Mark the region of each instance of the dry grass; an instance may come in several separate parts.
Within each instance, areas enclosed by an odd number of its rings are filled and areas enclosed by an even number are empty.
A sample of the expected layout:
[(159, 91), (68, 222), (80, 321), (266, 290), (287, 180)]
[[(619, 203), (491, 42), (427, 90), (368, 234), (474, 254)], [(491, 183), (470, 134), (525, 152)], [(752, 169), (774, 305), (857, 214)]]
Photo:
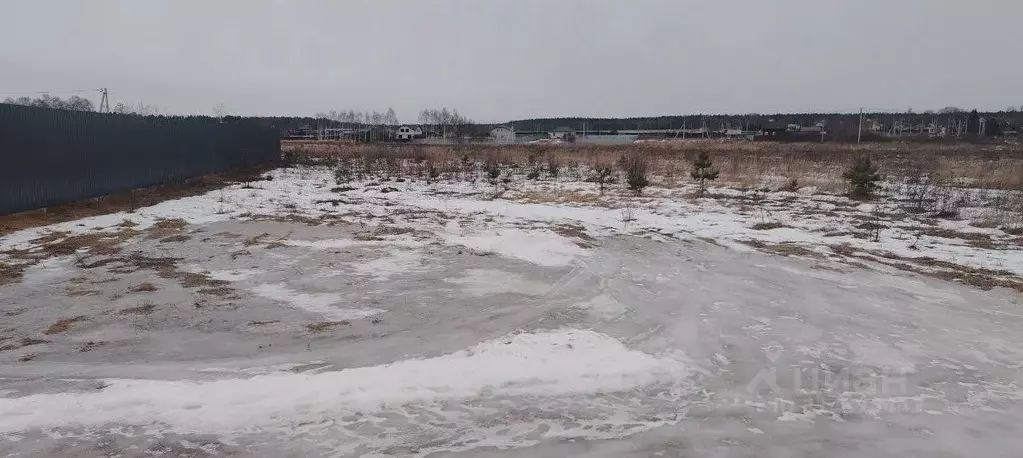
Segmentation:
[(186, 235), (175, 235), (160, 239), (160, 243), (172, 243), (183, 242), (187, 241), (191, 239), (191, 237)]
[(958, 282), (985, 290), (989, 290), (995, 287), (1003, 287), (1023, 292), (1023, 281), (1010, 271), (989, 269), (961, 265), (928, 257), (908, 257), (881, 250), (869, 250), (865, 253), (858, 251), (849, 244), (830, 245), (832, 251), (847, 258), (860, 259), (882, 264), (902, 270), (941, 279), (947, 281)]
[(125, 315), (149, 315), (155, 312), (156, 308), (156, 305), (150, 302), (140, 302), (138, 306), (121, 310), (118, 314)]
[(140, 252), (134, 252), (128, 255), (109, 259), (108, 262), (120, 264), (109, 271), (116, 273), (131, 273), (142, 269), (153, 270), (159, 277), (176, 281), (185, 288), (215, 288), (217, 295), (228, 295), (219, 289), (229, 290), (228, 286), (230, 282), (211, 278), (209, 274), (183, 271), (178, 269), (177, 264), (181, 259), (172, 257), (152, 257)]
[(506, 167), (518, 167), (524, 174), (548, 158), (563, 166), (590, 169), (597, 164), (617, 164), (622, 156), (641, 154), (647, 159), (649, 172), (669, 186), (687, 181), (690, 164), (699, 152), (707, 151), (721, 173), (718, 183), (750, 187), (767, 186), (778, 189), (788, 188), (794, 178), (800, 187), (813, 186), (825, 191), (838, 192), (846, 188), (841, 174), (856, 156), (869, 155), (878, 163), (883, 173), (890, 176), (952, 176), (985, 188), (1023, 190), (1023, 148), (1017, 145), (988, 144), (882, 143), (847, 144), (843, 143), (817, 143), (741, 142), (717, 140), (689, 140), (617, 145), (587, 145), (573, 144), (551, 145), (481, 145), (447, 146), (407, 144), (355, 144), (338, 142), (282, 141), (282, 150), (290, 152), (308, 162), (331, 163), (344, 159), (349, 160), (357, 169), (367, 164), (370, 171), (382, 171), (404, 176), (422, 176), (425, 162), (431, 164), (443, 174), (458, 178), (470, 176), (481, 179), (478, 164), (494, 163)]
[(71, 318), (64, 318), (60, 319), (42, 332), (47, 335), (50, 335), (67, 332), (76, 323), (86, 320), (86, 316), (79, 316)]
[(416, 229), (391, 226), (385, 226), (381, 225), (374, 228), (370, 231), (361, 232), (354, 235), (354, 240), (365, 241), (380, 241), (387, 239), (384, 237), (390, 236), (412, 234), (416, 233)]
[(66, 295), (70, 297), (81, 297), (86, 296), (99, 295), (103, 293), (98, 290), (85, 289), (80, 287), (68, 287), (66, 290)]
[(1, 261), (0, 262), (0, 286), (11, 284), (20, 283), (23, 277), (23, 273), (27, 265), (21, 264), (16, 265)]
[(800, 245), (786, 242), (778, 243), (769, 243), (756, 240), (746, 240), (741, 242), (756, 248), (762, 251), (787, 257), (792, 256), (821, 259), (826, 257), (822, 254)]
[(332, 321), (313, 323), (306, 326), (310, 331), (316, 333), (323, 332), (342, 326), (347, 326), (351, 324), (347, 321), (342, 321)]
[(146, 239), (153, 240), (162, 239), (174, 236), (178, 236), (187, 225), (187, 222), (182, 219), (176, 218), (174, 219), (162, 219), (146, 230)]
[[(224, 286), (218, 287), (210, 287), (204, 288), (197, 290), (198, 294), (215, 296), (222, 297), (237, 297), (236, 294), (237, 291), (232, 288)], [(213, 281), (219, 281), (218, 279)]]
[(19, 263), (0, 262), (0, 285), (19, 282), (23, 275), (24, 269), (51, 257), (72, 255), (77, 258), (76, 266), (80, 268), (94, 268), (114, 262), (114, 258), (107, 258), (88, 263), (89, 256), (111, 256), (119, 253), (121, 244), (141, 232), (122, 224), (115, 232), (92, 232), (74, 235), (58, 231), (50, 232), (30, 241), (37, 248), (22, 250), (14, 249), (0, 252), (3, 255)]
[(157, 291), (156, 286), (151, 283), (146, 282), (133, 287), (128, 290), (131, 292), (152, 292)]
[(958, 282), (985, 290), (989, 290), (995, 287), (1003, 287), (1023, 292), (1023, 283), (1011, 272), (1003, 270), (997, 270), (965, 266), (945, 261), (942, 261), (927, 257), (917, 258), (903, 257), (887, 252), (872, 252), (875, 256), (902, 261), (897, 263), (884, 263), (900, 269), (919, 273), (948, 281)]
[(82, 234), (70, 235), (63, 233), (52, 233), (31, 241), (40, 247), (39, 253), (45, 257), (66, 256), (81, 253), (93, 256), (113, 255), (119, 252), (121, 244), (140, 233), (139, 231), (129, 228), (123, 228), (113, 232), (100, 232), (96, 231)]
[(588, 234), (583, 226), (573, 223), (562, 223), (551, 228), (551, 230), (557, 234), (570, 239), (577, 245), (583, 248), (591, 248), (596, 246), (596, 240)]
[(25, 337), (16, 340), (11, 337), (0, 337), (0, 351), (7, 351), (50, 342), (50, 341)]
[(750, 227), (755, 230), (769, 230), (786, 227), (785, 225), (779, 222), (759, 222)]

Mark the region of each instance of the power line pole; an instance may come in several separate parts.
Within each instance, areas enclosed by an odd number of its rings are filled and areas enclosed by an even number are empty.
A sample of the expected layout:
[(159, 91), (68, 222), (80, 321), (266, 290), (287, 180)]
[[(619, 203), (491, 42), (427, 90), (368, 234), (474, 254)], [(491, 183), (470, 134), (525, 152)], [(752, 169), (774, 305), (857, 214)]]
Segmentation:
[(110, 109), (108, 96), (108, 92), (107, 88), (101, 88), (100, 91), (102, 95), (101, 100), (98, 111), (101, 113), (109, 113)]
[(861, 107), (859, 115), (859, 121), (857, 139), (857, 144), (860, 144), (862, 132), (863, 116), (863, 110)]

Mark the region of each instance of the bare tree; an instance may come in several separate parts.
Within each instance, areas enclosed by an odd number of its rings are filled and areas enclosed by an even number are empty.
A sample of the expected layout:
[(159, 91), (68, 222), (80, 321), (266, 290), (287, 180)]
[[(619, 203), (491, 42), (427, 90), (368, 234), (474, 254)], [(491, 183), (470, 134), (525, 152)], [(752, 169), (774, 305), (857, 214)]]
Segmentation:
[(122, 114), (133, 114), (145, 116), (154, 116), (160, 114), (160, 109), (153, 105), (140, 102), (134, 105), (127, 104), (123, 102), (118, 102), (112, 111), (113, 113)]
[(76, 95), (72, 96), (66, 100), (64, 108), (69, 110), (84, 111), (95, 111), (95, 107), (92, 101), (88, 99)]
[(223, 119), (228, 113), (224, 103), (221, 102), (215, 105), (212, 110), (216, 117)]
[(4, 103), (38, 107), (79, 111), (95, 111), (95, 107), (92, 101), (76, 95), (64, 100), (59, 97), (47, 94), (43, 94), (41, 97), (33, 98), (26, 96), (16, 98), (8, 98), (4, 100)]

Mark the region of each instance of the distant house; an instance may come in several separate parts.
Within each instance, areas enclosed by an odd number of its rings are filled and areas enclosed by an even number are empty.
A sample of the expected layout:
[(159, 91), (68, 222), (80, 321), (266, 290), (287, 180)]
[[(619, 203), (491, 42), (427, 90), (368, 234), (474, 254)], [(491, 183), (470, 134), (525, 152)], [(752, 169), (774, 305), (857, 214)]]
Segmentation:
[(576, 130), (570, 127), (566, 127), (562, 126), (564, 127), (559, 127), (548, 133), (551, 139), (559, 139), (564, 140), (576, 137)]
[(404, 126), (400, 126), (396, 132), (396, 138), (401, 141), (407, 141), (416, 138), (422, 137), (423, 133), (422, 129), (420, 127), (403, 125)]
[(761, 124), (761, 131), (764, 136), (771, 137), (779, 135), (784, 133), (788, 131), (789, 127), (786, 123), (778, 121), (770, 120)]
[(516, 140), (516, 136), (514, 128), (510, 126), (498, 126), (489, 131), (489, 136), (492, 141), (499, 143), (514, 143)]

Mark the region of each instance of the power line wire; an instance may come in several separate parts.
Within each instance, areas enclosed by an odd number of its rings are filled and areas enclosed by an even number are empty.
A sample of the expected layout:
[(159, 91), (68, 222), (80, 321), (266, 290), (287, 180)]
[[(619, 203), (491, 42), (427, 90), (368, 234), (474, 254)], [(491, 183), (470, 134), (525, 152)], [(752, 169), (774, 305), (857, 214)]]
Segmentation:
[(42, 91), (21, 92), (1, 93), (0, 92), (0, 96), (25, 95), (47, 94), (58, 93), (65, 93), (88, 92), (101, 92), (104, 90), (100, 88), (101, 89), (80, 89), (64, 90)]

